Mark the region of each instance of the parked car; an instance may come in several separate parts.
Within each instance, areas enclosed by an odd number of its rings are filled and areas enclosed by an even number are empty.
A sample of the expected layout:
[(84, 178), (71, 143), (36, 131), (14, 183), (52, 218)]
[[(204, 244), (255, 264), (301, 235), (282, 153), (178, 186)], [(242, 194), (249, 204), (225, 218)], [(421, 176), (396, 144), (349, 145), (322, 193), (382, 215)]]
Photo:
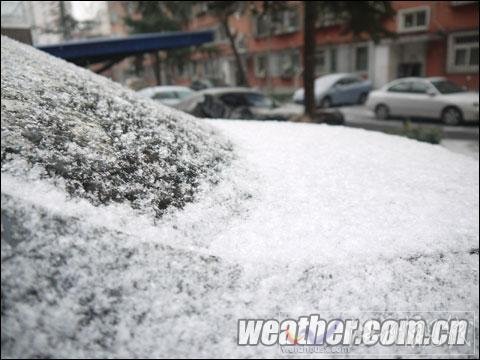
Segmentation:
[(181, 86), (157, 86), (155, 87), (149, 87), (138, 91), (139, 95), (155, 100), (165, 105), (172, 106), (178, 103), (182, 100), (194, 94), (193, 90), (187, 87)]
[[(315, 101), (317, 106), (327, 108), (335, 105), (356, 104), (363, 104), (366, 100), (372, 88), (372, 84), (369, 80), (365, 80), (354, 74), (341, 73), (322, 76), (316, 79), (314, 85)], [(293, 96), (293, 101), (297, 103), (303, 104), (304, 100), (304, 89), (297, 89)]]
[(386, 119), (392, 116), (426, 118), (441, 119), (442, 122), (449, 125), (456, 125), (464, 121), (469, 122), (479, 120), (479, 94), (474, 92), (468, 92), (449, 80), (439, 77), (425, 78), (412, 77), (395, 80), (387, 84), (380, 89), (370, 93), (368, 100), (367, 105), (375, 114), (378, 119)]
[(208, 78), (206, 79), (199, 79), (193, 80), (190, 86), (191, 89), (197, 91), (215, 87), (226, 87), (227, 85), (223, 80), (212, 78)]
[(200, 91), (191, 97), (177, 104), (176, 108), (201, 118), (219, 118), (242, 119), (273, 120), (286, 120), (303, 112), (303, 107), (295, 104), (280, 106), (273, 100), (260, 92), (249, 88), (235, 87), (225, 87), (223, 88), (213, 88)]

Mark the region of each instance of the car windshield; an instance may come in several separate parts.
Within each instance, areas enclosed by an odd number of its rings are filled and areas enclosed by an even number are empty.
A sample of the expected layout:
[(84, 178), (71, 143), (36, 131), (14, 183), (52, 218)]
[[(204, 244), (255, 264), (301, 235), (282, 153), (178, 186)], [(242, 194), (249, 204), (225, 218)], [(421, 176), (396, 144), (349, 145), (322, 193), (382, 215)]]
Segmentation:
[(454, 83), (450, 81), (446, 80), (438, 80), (436, 81), (432, 81), (432, 83), (438, 91), (442, 94), (447, 94), (463, 92), (466, 91)]
[(246, 95), (247, 101), (249, 106), (256, 107), (267, 107), (269, 108), (273, 106), (273, 103), (271, 99), (259, 93), (247, 93)]
[(180, 99), (184, 99), (192, 95), (192, 92), (191, 91), (183, 90), (179, 90), (181, 91), (177, 91), (177, 94)]

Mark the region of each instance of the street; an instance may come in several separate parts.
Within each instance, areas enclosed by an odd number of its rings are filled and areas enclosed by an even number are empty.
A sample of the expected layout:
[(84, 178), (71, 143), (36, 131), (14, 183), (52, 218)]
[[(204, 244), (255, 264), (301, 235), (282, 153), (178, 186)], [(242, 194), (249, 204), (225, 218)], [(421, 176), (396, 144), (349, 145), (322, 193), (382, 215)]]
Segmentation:
[[(351, 127), (363, 128), (368, 130), (383, 131), (401, 130), (404, 127), (402, 119), (392, 119), (385, 121), (375, 119), (374, 114), (364, 106), (345, 106), (337, 108), (345, 115), (345, 125)], [(442, 130), (444, 139), (468, 140), (479, 143), (479, 128), (478, 123), (459, 126), (445, 126), (438, 121), (430, 120), (415, 120), (411, 122), (413, 126), (417, 126), (437, 128)]]

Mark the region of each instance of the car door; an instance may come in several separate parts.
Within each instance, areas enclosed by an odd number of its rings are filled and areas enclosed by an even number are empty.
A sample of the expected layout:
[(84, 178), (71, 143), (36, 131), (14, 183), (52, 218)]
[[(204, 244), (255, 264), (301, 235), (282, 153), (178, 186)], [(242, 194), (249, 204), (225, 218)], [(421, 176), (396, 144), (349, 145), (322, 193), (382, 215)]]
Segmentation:
[(333, 85), (328, 93), (334, 105), (344, 104), (346, 99), (346, 97), (348, 90), (348, 85), (351, 81), (351, 79), (347, 77), (346, 77), (339, 80), (334, 84)]
[(409, 101), (409, 109), (411, 110), (412, 116), (427, 118), (437, 117), (440, 110), (438, 108), (438, 102), (435, 96), (436, 90), (430, 85), (425, 81), (420, 80), (416, 81), (412, 81), (411, 83)]
[(381, 102), (388, 106), (390, 115), (397, 116), (413, 116), (409, 105), (411, 95), (410, 92), (411, 85), (411, 81), (406, 80), (396, 82), (387, 89)]
[(346, 79), (341, 87), (342, 93), (341, 98), (342, 96), (342, 104), (355, 104), (359, 101), (360, 95), (363, 90), (362, 83), (364, 82), (360, 79), (352, 76), (352, 77)]

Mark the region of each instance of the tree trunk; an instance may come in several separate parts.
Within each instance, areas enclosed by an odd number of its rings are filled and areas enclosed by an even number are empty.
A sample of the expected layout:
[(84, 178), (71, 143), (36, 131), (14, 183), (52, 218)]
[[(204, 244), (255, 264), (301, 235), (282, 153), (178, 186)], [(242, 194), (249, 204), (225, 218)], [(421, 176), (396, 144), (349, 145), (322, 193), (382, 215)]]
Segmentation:
[(314, 119), (316, 103), (315, 105), (314, 83), (315, 61), (315, 22), (316, 16), (315, 11), (316, 11), (314, 2), (310, 1), (304, 1), (304, 50), (303, 59), (304, 71), (303, 75), (304, 87), (304, 106), (305, 118), (311, 120)]
[(70, 24), (67, 23), (67, 16), (65, 6), (65, 2), (63, 1), (59, 1), (60, 22), (61, 31), (62, 31), (63, 40), (65, 41), (70, 39)]
[(160, 60), (159, 56), (158, 51), (154, 51), (156, 52), (153, 52), (154, 62), (154, 66), (153, 64), (155, 77), (156, 79), (156, 83), (157, 85), (161, 85), (160, 63)]
[(237, 66), (238, 76), (238, 85), (241, 86), (249, 86), (247, 78), (245, 74), (245, 70), (243, 66), (243, 62), (242, 62), (235, 43), (235, 39), (233, 35), (230, 30), (228, 23), (228, 18), (222, 21), (222, 25), (229, 40), (230, 44), (231, 47), (234, 54)]

